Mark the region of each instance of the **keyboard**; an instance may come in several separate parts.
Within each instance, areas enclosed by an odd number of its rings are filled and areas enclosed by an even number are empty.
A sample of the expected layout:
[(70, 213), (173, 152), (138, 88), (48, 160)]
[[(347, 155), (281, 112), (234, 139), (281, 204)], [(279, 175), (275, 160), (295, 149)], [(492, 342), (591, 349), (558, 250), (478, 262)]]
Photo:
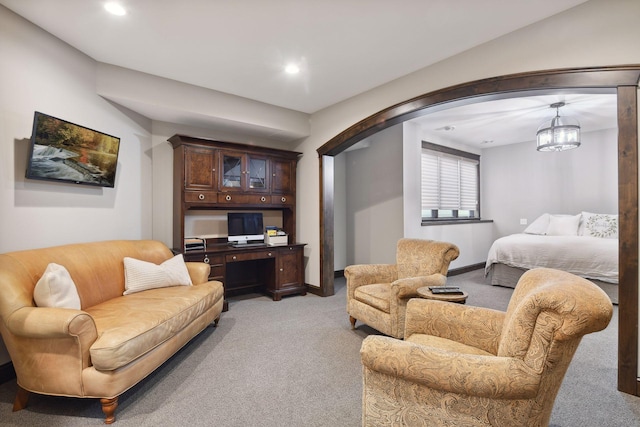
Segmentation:
[(268, 245), (264, 243), (246, 243), (244, 244), (232, 244), (232, 247), (237, 248), (241, 248), (260, 247), (265, 247)]

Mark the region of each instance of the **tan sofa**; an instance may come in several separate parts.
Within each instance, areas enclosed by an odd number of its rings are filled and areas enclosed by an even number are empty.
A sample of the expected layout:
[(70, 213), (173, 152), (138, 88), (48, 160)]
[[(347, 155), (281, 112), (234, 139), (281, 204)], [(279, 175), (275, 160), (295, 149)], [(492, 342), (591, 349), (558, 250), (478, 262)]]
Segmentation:
[[(118, 396), (142, 380), (213, 322), (217, 324), (223, 305), (223, 285), (217, 281), (208, 281), (209, 265), (204, 263), (186, 263), (185, 275), (190, 277), (193, 286), (172, 286), (146, 290), (122, 296), (125, 289), (125, 275), (123, 259), (127, 257), (158, 264), (173, 258), (172, 252), (162, 242), (147, 241), (110, 241), (70, 245), (0, 254), (0, 331), (16, 371), (18, 388), (13, 411), (25, 408), (30, 392), (52, 395), (100, 399), (107, 424), (114, 422)], [(49, 263), (59, 264), (67, 269), (77, 290), (81, 309), (35, 306), (33, 290)]]

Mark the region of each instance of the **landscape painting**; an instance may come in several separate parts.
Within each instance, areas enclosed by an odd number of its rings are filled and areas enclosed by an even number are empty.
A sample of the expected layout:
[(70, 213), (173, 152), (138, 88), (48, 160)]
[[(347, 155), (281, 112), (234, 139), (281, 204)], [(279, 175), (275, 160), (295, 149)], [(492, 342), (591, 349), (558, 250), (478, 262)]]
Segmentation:
[(37, 179), (63, 181), (78, 184), (84, 184), (108, 187), (114, 187), (115, 181), (120, 139), (116, 137), (62, 120), (39, 112), (35, 112), (31, 141), (31, 148), (26, 177), (32, 179)]

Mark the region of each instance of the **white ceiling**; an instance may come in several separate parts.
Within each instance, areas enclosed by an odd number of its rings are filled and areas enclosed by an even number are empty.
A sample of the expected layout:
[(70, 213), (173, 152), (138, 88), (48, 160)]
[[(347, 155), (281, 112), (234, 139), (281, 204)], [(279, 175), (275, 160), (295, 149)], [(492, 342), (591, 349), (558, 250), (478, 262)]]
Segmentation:
[[(118, 0), (129, 12), (120, 18), (109, 14), (103, 8), (105, 0), (0, 0), (2, 4), (97, 61), (305, 113), (312, 113), (336, 103), (582, 3), (587, 0), (262, 0)], [(491, 146), (533, 140), (538, 125), (553, 114), (549, 104), (562, 100), (568, 104), (560, 113), (580, 119), (584, 131), (615, 127), (615, 96), (558, 94), (489, 102), (435, 112), (417, 120), (426, 131), (446, 134), (445, 138), (462, 144), (485, 148), (483, 141), (492, 141)], [(152, 119), (190, 125), (229, 126), (227, 121), (178, 110), (168, 110), (152, 102), (129, 102), (126, 106)], [(271, 129), (263, 130), (245, 124), (245, 131), (276, 139)], [(282, 69), (290, 61), (300, 64), (301, 73), (288, 76)], [(280, 135), (281, 140), (294, 140), (296, 135)], [(453, 125), (454, 131), (442, 130)]]
[(565, 106), (559, 109), (560, 116), (576, 119), (580, 124), (582, 133), (606, 129), (615, 129), (617, 125), (617, 97), (615, 93), (566, 93), (561, 93), (530, 96), (479, 102), (474, 104), (433, 112), (414, 120), (422, 129), (423, 133), (459, 144), (480, 149), (522, 142), (535, 141), (537, 128), (545, 121), (556, 115), (556, 109), (549, 106), (557, 102), (565, 102)]
[[(279, 0), (119, 0), (128, 10), (127, 15), (119, 17), (108, 14), (103, 8), (104, 0), (0, 0), (3, 5), (98, 61), (227, 93), (306, 113), (314, 112), (577, 5), (586, 0)], [(289, 61), (297, 62), (303, 71), (294, 76), (284, 74), (283, 67)]]

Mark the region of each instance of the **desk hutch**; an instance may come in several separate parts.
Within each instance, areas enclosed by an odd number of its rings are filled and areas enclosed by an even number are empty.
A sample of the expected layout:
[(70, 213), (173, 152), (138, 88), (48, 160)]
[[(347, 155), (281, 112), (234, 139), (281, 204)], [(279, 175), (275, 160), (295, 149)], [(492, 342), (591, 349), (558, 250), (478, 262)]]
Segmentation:
[[(283, 295), (307, 293), (304, 281), (304, 244), (296, 242), (295, 204), (296, 200), (296, 165), (301, 153), (242, 144), (223, 142), (180, 135), (175, 135), (168, 139), (174, 149), (173, 212), (173, 249), (183, 253), (186, 261), (204, 261), (211, 265), (210, 279), (224, 282), (225, 296), (251, 290), (263, 290), (270, 294), (277, 302)], [(282, 227), (289, 237), (289, 245), (236, 248), (228, 245), (225, 237), (207, 239), (204, 250), (184, 252), (185, 218), (190, 212), (208, 210), (276, 210), (282, 213)]]

